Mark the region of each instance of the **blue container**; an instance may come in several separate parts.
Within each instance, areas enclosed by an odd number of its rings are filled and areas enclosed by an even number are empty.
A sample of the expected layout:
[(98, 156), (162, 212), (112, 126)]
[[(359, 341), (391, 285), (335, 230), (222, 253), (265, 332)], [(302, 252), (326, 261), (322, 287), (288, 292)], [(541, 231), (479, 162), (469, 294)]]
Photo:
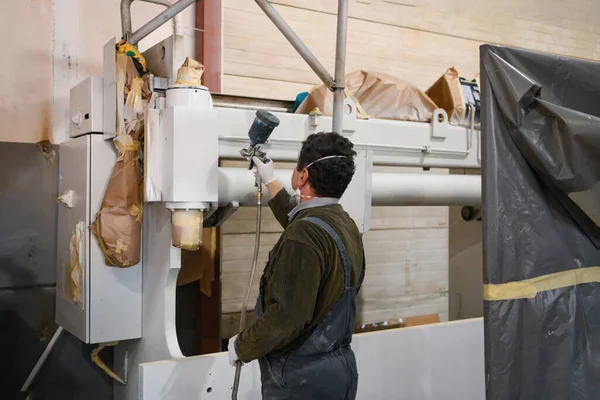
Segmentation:
[(267, 111), (263, 110), (258, 110), (256, 113), (256, 117), (248, 133), (250, 139), (250, 143), (251, 147), (265, 143), (274, 130), (280, 123), (279, 119), (271, 113)]

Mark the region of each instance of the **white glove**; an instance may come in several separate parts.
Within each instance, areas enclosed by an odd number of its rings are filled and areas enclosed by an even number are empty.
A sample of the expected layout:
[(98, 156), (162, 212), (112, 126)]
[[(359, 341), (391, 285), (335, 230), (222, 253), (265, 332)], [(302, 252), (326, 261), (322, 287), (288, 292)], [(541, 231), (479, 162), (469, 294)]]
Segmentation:
[(237, 361), (239, 361), (235, 348), (235, 343), (238, 336), (239, 335), (235, 335), (235, 336), (229, 339), (228, 346), (228, 351), (229, 361), (230, 365), (235, 366)]
[(257, 157), (253, 157), (253, 161), (255, 165), (256, 171), (257, 174), (263, 184), (266, 185), (276, 181), (274, 174), (274, 165), (273, 161), (271, 161), (264, 163), (259, 159)]

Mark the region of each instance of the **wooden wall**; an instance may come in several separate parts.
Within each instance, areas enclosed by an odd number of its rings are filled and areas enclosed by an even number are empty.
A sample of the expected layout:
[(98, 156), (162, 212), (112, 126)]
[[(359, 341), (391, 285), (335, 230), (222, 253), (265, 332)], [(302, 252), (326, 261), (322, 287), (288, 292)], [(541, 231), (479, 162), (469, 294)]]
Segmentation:
[[(386, 72), (411, 82), (424, 90), (450, 66), (455, 66), (463, 76), (470, 78), (479, 70), (479, 46), (485, 42), (526, 48), (583, 58), (600, 59), (600, 3), (592, 0), (579, 0), (564, 2), (558, 0), (534, 1), (510, 0), (350, 0), (347, 55), (347, 71), (365, 69)], [(274, 98), (293, 99), (297, 93), (319, 83), (315, 75), (252, 0), (224, 0), (224, 89), (226, 93)], [(337, 6), (337, 0), (273, 0), (272, 4), (326, 67), (333, 73)]]
[[(408, 81), (425, 90), (450, 66), (455, 66), (463, 77), (472, 78), (479, 70), (479, 45), (487, 43), (521, 47), (581, 58), (600, 60), (600, 2), (589, 0), (560, 1), (556, 0), (350, 0), (346, 72), (365, 69), (388, 73)], [(364, 238), (368, 262), (367, 278), (361, 294), (359, 319), (366, 322), (438, 312), (443, 320), (448, 318), (449, 254), (453, 255), (451, 280), (457, 285), (450, 293), (474, 304), (452, 304), (452, 318), (479, 315), (481, 306), (479, 297), (481, 276), (470, 272), (481, 269), (480, 223), (462, 224), (457, 208), (451, 221), (456, 225), (449, 245), (449, 207), (373, 208), (373, 228)], [(300, 93), (321, 82), (252, 0), (223, 0), (223, 78), (224, 93), (290, 100)], [(236, 333), (235, 312), (239, 311), (248, 275), (254, 225), (254, 210), (242, 210), (226, 225), (223, 243), (223, 334)], [(274, 6), (331, 73), (334, 65), (337, 0), (271, 0)], [(280, 228), (267, 212), (263, 237), (261, 269), (268, 250), (278, 239)], [(469, 237), (468, 244), (461, 237)]]
[[(427, 314), (439, 314), (442, 321), (448, 319), (448, 207), (374, 207), (372, 211), (372, 229), (363, 237), (367, 259), (367, 273), (359, 296), (357, 321), (366, 323)], [(237, 333), (240, 312), (250, 272), (253, 252), (256, 212), (254, 208), (241, 208), (222, 228), (223, 235), (221, 259), (222, 305), (222, 337), (228, 337)], [(252, 291), (250, 309), (254, 306), (261, 274), (267, 260), (268, 252), (278, 240), (282, 229), (270, 211), (266, 207), (263, 212), (259, 261)], [(410, 168), (396, 169), (399, 172), (446, 173), (448, 170), (433, 170), (425, 172)], [(290, 164), (278, 164), (276, 168), (292, 168)], [(224, 166), (241, 166), (234, 162), (225, 162)], [(383, 167), (376, 167), (379, 172), (391, 169)]]

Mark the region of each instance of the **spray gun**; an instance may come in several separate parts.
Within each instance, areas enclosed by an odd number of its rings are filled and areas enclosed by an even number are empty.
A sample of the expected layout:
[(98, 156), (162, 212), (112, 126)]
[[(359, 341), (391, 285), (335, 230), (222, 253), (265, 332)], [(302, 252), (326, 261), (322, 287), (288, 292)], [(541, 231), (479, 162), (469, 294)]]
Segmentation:
[[(254, 167), (253, 157), (257, 157), (263, 162), (269, 162), (265, 152), (263, 152), (260, 148), (267, 140), (273, 131), (280, 123), (279, 119), (269, 112), (263, 110), (259, 110), (248, 133), (250, 140), (250, 146), (240, 151), (241, 155), (249, 160), (249, 171)], [(256, 174), (255, 185), (257, 188), (257, 212), (255, 242), (253, 261), (250, 275), (245, 297), (241, 312), (240, 323), (240, 333), (245, 327), (245, 322), (250, 293), (257, 265), (260, 242), (261, 218), (262, 186), (258, 174)], [(237, 361), (234, 382), (232, 389), (232, 399), (237, 400), (242, 363)]]
[[(267, 141), (274, 129), (278, 126), (280, 122), (278, 118), (270, 112), (262, 110), (257, 110), (255, 119), (248, 133), (250, 141), (250, 145), (248, 148), (240, 150), (240, 154), (249, 161), (249, 165), (248, 169), (251, 170), (254, 165), (252, 158), (255, 157), (259, 158), (263, 162), (268, 162), (266, 155), (260, 148)], [(258, 179), (254, 186), (258, 186)]]

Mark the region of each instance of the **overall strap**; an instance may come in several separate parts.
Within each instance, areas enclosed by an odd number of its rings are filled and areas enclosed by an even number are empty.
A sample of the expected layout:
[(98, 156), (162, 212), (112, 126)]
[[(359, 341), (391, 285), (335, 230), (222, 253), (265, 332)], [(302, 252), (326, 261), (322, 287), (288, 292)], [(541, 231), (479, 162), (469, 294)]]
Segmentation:
[(301, 219), (313, 223), (321, 228), (329, 234), (336, 244), (343, 264), (345, 276), (345, 287), (348, 288), (350, 287), (350, 277), (351, 269), (350, 262), (347, 250), (338, 234), (335, 231), (329, 224), (319, 218), (315, 217), (306, 217)]

